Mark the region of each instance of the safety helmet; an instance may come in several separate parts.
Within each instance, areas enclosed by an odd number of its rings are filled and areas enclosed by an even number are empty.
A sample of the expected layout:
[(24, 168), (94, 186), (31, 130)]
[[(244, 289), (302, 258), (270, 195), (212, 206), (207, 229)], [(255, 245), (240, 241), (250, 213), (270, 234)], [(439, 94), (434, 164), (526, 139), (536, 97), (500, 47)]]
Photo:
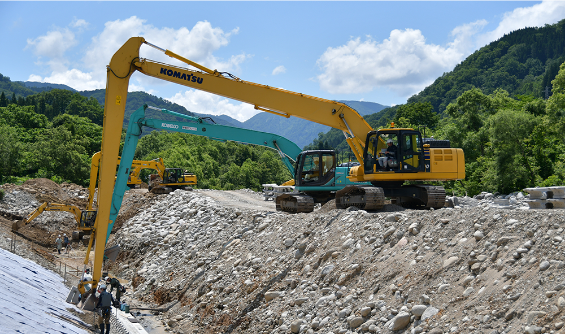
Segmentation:
[(61, 237), (61, 235), (58, 235), (58, 237)]
[(105, 290), (106, 289), (106, 285), (105, 284), (101, 284), (99, 287), (99, 289)]
[(111, 278), (107, 276), (106, 278), (105, 276), (105, 281), (108, 282), (112, 281), (111, 280)]
[(66, 233), (63, 235), (66, 236)]
[(393, 140), (392, 139), (388, 139), (387, 141), (387, 145), (389, 143), (393, 143)]

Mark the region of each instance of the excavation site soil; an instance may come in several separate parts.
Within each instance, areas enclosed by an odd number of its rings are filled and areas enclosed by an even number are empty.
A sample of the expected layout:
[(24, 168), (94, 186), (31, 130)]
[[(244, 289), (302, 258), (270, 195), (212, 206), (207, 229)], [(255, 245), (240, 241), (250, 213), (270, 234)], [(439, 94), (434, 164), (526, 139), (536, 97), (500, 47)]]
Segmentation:
[[(115, 263), (107, 262), (105, 269), (127, 287), (124, 299), (150, 333), (432, 333), (562, 333), (565, 322), (565, 251), (564, 247), (565, 209), (528, 209), (527, 194), (515, 193), (503, 198), (486, 193), (474, 197), (449, 197), (445, 208), (434, 210), (410, 210), (387, 202), (383, 210), (336, 209), (333, 201), (317, 206), (313, 212), (296, 214), (277, 212), (273, 201), (265, 201), (262, 194), (246, 189), (231, 191), (202, 190), (178, 191), (164, 195), (149, 194), (146, 189), (128, 190), (107, 246), (120, 245), (121, 251)], [(11, 231), (12, 224), (24, 218), (44, 202), (76, 205), (85, 210), (88, 199), (88, 189), (72, 184), (57, 184), (47, 179), (34, 179), (20, 185), (4, 184), (5, 196), (0, 202), (0, 221), (2, 240), (18, 239), (16, 253), (51, 269), (62, 264), (82, 271), (89, 235), (71, 243), (72, 249), (59, 255), (54, 244), (58, 235), (71, 235), (76, 228), (75, 218), (67, 212), (44, 212), (14, 235)], [(135, 311), (138, 307), (154, 309)]]

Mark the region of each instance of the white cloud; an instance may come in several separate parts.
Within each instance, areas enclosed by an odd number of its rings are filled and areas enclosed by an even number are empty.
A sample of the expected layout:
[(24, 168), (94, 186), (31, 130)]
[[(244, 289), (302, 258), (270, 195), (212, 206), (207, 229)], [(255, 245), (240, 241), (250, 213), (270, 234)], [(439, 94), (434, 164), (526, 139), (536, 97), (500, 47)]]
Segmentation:
[(36, 56), (50, 58), (53, 60), (61, 60), (68, 49), (77, 44), (74, 33), (68, 29), (56, 29), (58, 30), (49, 31), (46, 35), (38, 37), (35, 39), (27, 39), (27, 44), (26, 49), (31, 48)]
[(457, 27), (452, 30), (450, 35), (453, 37), (453, 41), (448, 44), (449, 47), (457, 50), (464, 55), (470, 54), (478, 48), (479, 46), (476, 45), (476, 35), (489, 23), (483, 19), (468, 24), (464, 24)]
[(359, 38), (352, 39), (344, 45), (328, 48), (320, 57), (317, 62), (323, 72), (317, 78), (321, 89), (333, 94), (347, 94), (368, 92), (378, 88), (383, 88), (391, 91), (404, 98), (417, 93), (430, 84), (443, 73), (451, 70), (473, 52), (483, 46), (513, 31), (527, 27), (538, 27), (547, 24), (553, 24), (565, 17), (565, 1), (544, 1), (529, 7), (518, 8), (510, 12), (505, 13), (497, 28), (489, 32), (481, 32), (488, 23), (485, 19), (458, 26), (451, 31), (451, 41), (444, 46), (428, 44), (420, 30), (393, 30), (388, 38), (379, 43), (369, 36), (363, 41)]
[(183, 106), (192, 112), (216, 115), (224, 114), (242, 122), (250, 118), (259, 112), (252, 105), (245, 103), (241, 103), (221, 97), (217, 95), (197, 90), (188, 90), (176, 94), (168, 100)]
[(279, 74), (284, 73), (286, 72), (286, 68), (282, 65), (281, 65), (277, 67), (272, 71), (272, 75), (276, 75)]
[(565, 17), (565, 1), (560, 1), (550, 0), (528, 7), (517, 8), (510, 12), (505, 13), (501, 21), (496, 29), (483, 35), (478, 39), (479, 47), (483, 46), (504, 36), (504, 35), (516, 30), (528, 27), (540, 27), (546, 24), (554, 24), (561, 20)]
[(43, 80), (41, 76), (35, 75), (33, 75), (33, 74), (29, 76), (27, 81), (36, 82), (41, 82)]
[[(56, 30), (34, 40), (28, 41), (28, 47), (34, 47), (35, 52), (38, 56), (48, 58), (52, 73), (40, 81), (66, 84), (78, 90), (104, 88), (106, 80), (106, 67), (114, 53), (132, 36), (143, 36), (147, 41), (174, 52), (213, 69), (224, 71), (239, 71), (239, 65), (250, 56), (243, 53), (232, 56), (225, 60), (217, 58), (213, 53), (228, 44), (231, 36), (238, 33), (238, 28), (225, 32), (219, 28), (215, 28), (207, 21), (197, 22), (191, 30), (185, 27), (174, 29), (165, 27), (158, 28), (135, 16), (126, 19), (106, 22), (103, 31), (92, 39), (90, 43), (86, 48), (86, 53), (82, 60), (82, 64), (74, 64), (70, 65), (64, 54), (68, 49), (76, 44), (72, 31), (68, 28)], [(169, 57), (159, 51), (147, 46), (142, 46), (139, 56), (176, 65), (189, 66), (177, 60)], [(153, 85), (163, 85), (167, 82), (136, 76), (131, 81), (130, 85), (134, 85), (137, 89)], [(74, 19), (70, 26), (80, 30), (88, 25), (87, 21)]]
[[(101, 81), (95, 80), (91, 74), (83, 72), (77, 69), (71, 69), (63, 72), (53, 72), (51, 76), (47, 76), (40, 80), (34, 80), (38, 81), (51, 83), (64, 84), (73, 88), (77, 90), (91, 90), (98, 89), (105, 86), (105, 80)], [(36, 78), (39, 76), (35, 76)]]
[(70, 26), (74, 28), (86, 28), (90, 25), (89, 24), (86, 20), (82, 19), (76, 19), (76, 18), (71, 22)]
[(321, 89), (335, 94), (340, 93), (361, 93), (368, 92), (375, 88), (380, 87), (391, 89), (401, 96), (407, 96), (431, 83), (438, 74), (450, 69), (461, 60), (462, 54), (454, 47), (444, 47), (432, 44), (427, 44), (420, 30), (407, 29), (405, 30), (392, 30), (389, 38), (380, 43), (373, 41), (370, 37), (363, 41), (359, 38), (350, 40), (347, 44), (334, 48), (328, 48), (324, 54), (318, 59), (318, 64), (324, 71), (318, 77)]
[(151, 89), (147, 89), (143, 86), (138, 85), (130, 83), (128, 86), (128, 92), (134, 92), (139, 91), (154, 95), (155, 94), (155, 90)]

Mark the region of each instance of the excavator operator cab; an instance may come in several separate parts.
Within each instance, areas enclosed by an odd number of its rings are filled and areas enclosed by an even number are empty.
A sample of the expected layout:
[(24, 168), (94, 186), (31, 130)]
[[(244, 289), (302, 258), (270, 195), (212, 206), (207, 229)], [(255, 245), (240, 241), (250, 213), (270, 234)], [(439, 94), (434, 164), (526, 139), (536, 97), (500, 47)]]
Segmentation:
[(324, 185), (335, 176), (336, 161), (335, 152), (330, 150), (318, 150), (316, 151), (305, 151), (300, 154), (296, 160), (295, 173), (295, 185), (300, 186), (311, 186)]
[(183, 170), (179, 168), (166, 168), (163, 174), (163, 183), (167, 184), (176, 183), (182, 182), (182, 175)]
[(364, 168), (365, 174), (371, 174), (384, 171), (401, 172), (417, 172), (424, 171), (424, 155), (423, 144), (420, 132), (412, 129), (406, 129), (393, 128), (389, 129), (382, 129), (378, 131), (372, 131), (368, 134), (364, 152)]
[(98, 211), (92, 210), (84, 210), (86, 211), (82, 211), (81, 216), (80, 222), (79, 229), (86, 229), (84, 230), (92, 229), (95, 223), (97, 212)]

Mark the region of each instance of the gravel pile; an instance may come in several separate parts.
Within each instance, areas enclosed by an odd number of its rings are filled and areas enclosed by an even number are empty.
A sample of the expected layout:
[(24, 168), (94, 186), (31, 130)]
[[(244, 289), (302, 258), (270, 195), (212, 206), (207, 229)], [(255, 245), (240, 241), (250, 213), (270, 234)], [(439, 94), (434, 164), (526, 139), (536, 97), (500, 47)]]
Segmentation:
[(128, 297), (163, 308), (160, 319), (172, 333), (391, 333), (396, 331), (414, 333), (557, 333), (564, 325), (565, 290), (563, 228), (565, 224), (565, 212), (561, 210), (529, 210), (520, 193), (504, 199), (509, 203), (497, 203), (495, 195), (487, 194), (473, 198), (450, 198), (454, 208), (425, 211), (405, 210), (398, 212), (366, 212), (362, 210), (337, 210), (325, 206), (310, 214), (290, 214), (223, 207), (202, 192), (176, 192), (166, 195), (127, 221), (111, 240), (111, 244), (121, 243), (124, 252), (122, 262), (115, 268), (119, 277), (131, 280)]
[[(177, 191), (168, 195), (141, 194), (131, 191), (123, 204), (116, 233), (110, 237), (110, 245), (121, 244), (123, 252), (111, 271), (120, 278), (130, 281), (125, 298), (132, 307), (141, 304), (162, 309), (158, 317), (166, 329), (174, 333), (486, 333), (559, 333), (565, 325), (565, 252), (564, 245), (565, 210), (553, 209), (528, 210), (527, 197), (520, 193), (504, 195), (484, 193), (474, 197), (448, 197), (449, 207), (438, 210), (408, 210), (390, 204), (378, 212), (366, 212), (362, 210), (336, 210), (332, 201), (308, 214), (289, 214), (264, 210), (249, 210), (250, 202), (243, 207), (226, 206), (210, 197), (211, 191)], [(85, 190), (63, 185), (64, 193), (28, 185), (8, 187), (5, 199), (0, 202), (0, 210), (14, 215), (25, 215), (38, 206), (42, 195), (78, 197), (86, 195)], [(261, 200), (263, 195), (244, 190), (249, 195)], [(230, 202), (237, 198), (230, 192)]]

